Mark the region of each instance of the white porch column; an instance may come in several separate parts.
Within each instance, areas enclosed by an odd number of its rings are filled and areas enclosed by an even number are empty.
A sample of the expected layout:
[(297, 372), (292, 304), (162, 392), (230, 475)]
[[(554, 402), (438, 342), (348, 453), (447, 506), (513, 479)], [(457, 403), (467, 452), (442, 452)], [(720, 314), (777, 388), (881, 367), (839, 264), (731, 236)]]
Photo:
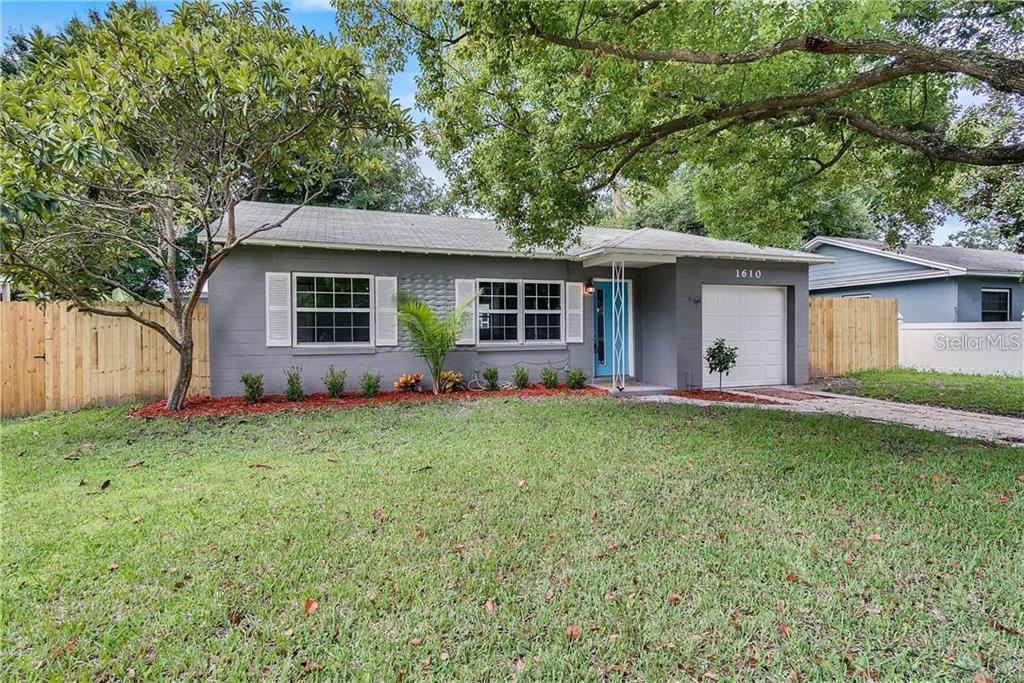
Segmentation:
[(624, 260), (613, 260), (611, 265), (612, 297), (612, 386), (619, 391), (623, 391), (625, 387), (627, 368), (626, 345), (628, 332), (627, 327), (628, 323), (625, 302), (626, 292)]

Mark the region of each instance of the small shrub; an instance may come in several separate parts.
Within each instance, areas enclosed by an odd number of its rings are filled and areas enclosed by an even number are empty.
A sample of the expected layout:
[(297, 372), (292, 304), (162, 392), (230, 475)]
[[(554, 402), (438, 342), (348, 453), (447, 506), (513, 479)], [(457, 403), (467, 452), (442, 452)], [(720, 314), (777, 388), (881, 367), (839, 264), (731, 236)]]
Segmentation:
[(284, 371), (286, 378), (286, 387), (284, 393), (285, 398), (289, 401), (302, 401), (305, 397), (304, 391), (302, 386), (301, 367), (296, 366), (287, 369)]
[(544, 367), (541, 371), (541, 382), (543, 386), (549, 389), (557, 388), (558, 382), (558, 371), (551, 367)]
[(367, 371), (361, 377), (360, 383), (363, 397), (367, 398), (371, 398), (379, 393), (381, 384), (381, 375)]
[(438, 382), (437, 393), (449, 393), (461, 391), (465, 389), (464, 377), (461, 373), (454, 371), (442, 371), (439, 376)]
[(246, 404), (254, 404), (260, 401), (264, 393), (263, 374), (243, 373), (240, 378), (243, 385), (243, 398)]
[(570, 390), (578, 390), (583, 388), (587, 380), (587, 376), (581, 368), (574, 368), (566, 373), (566, 384)]
[(513, 383), (517, 388), (522, 389), (526, 388), (529, 383), (529, 374), (527, 369), (521, 365), (517, 365), (513, 370)]
[(499, 389), (499, 374), (497, 368), (490, 367), (483, 370), (482, 375), (486, 389), (490, 391), (495, 391)]
[(332, 364), (324, 375), (323, 381), (327, 394), (332, 398), (340, 398), (343, 393), (347, 377), (347, 371), (343, 369), (338, 371)]
[(416, 392), (421, 391), (421, 384), (423, 377), (422, 373), (407, 373), (401, 375), (393, 382), (395, 390), (410, 392)]

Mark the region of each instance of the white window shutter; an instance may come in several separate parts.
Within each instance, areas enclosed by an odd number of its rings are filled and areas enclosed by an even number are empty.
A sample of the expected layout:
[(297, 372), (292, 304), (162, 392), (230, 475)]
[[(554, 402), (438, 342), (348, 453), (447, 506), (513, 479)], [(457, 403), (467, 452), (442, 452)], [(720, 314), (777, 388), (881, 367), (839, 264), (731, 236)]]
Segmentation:
[(266, 346), (291, 346), (291, 273), (265, 272), (266, 337)]
[[(476, 336), (476, 301), (470, 307), (461, 333), (457, 339), (456, 344), (461, 345), (471, 345), (475, 344)], [(475, 280), (471, 279), (455, 279), (455, 291), (456, 307), (467, 300), (472, 299), (477, 295), (477, 285)]]
[(376, 323), (375, 346), (398, 346), (398, 321), (397, 306), (395, 298), (398, 290), (397, 277), (389, 276), (379, 276), (374, 279), (375, 283), (375, 319)]
[(566, 288), (565, 321), (565, 339), (567, 343), (583, 343), (584, 318), (583, 311), (583, 282), (568, 282), (564, 284)]

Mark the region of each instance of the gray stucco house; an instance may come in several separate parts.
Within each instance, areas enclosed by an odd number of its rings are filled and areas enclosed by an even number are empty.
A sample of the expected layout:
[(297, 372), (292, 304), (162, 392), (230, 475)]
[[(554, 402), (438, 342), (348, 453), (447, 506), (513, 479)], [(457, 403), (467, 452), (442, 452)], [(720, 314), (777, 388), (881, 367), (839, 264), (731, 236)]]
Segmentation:
[(1024, 267), (1024, 255), (1011, 252), (928, 245), (907, 245), (904, 251), (889, 250), (881, 242), (863, 239), (818, 237), (808, 242), (804, 248), (812, 253), (833, 258), (833, 263), (813, 265), (810, 269), (809, 288), (812, 296), (867, 297), (897, 297), (903, 322), (982, 322), (1019, 321), (1024, 310), (1024, 287), (1019, 283)]
[[(825, 256), (657, 230), (584, 229), (577, 244), (560, 253), (544, 250), (527, 253), (515, 250), (509, 238), (489, 220), (303, 206), (281, 226), (261, 232), (236, 249), (217, 270), (209, 285), (211, 391), (215, 395), (239, 395), (241, 373), (263, 372), (268, 393), (281, 392), (285, 367), (302, 366), (308, 390), (319, 390), (319, 379), (330, 364), (346, 369), (353, 385), (364, 371), (380, 372), (386, 387), (401, 373), (424, 371), (397, 324), (394, 296), (399, 289), (414, 293), (442, 311), (479, 292), (463, 334), (446, 365), (470, 378), (487, 367), (496, 367), (506, 380), (517, 363), (526, 367), (535, 382), (542, 367), (581, 368), (591, 377), (624, 376), (635, 382), (673, 388), (717, 386), (717, 377), (708, 376), (702, 357), (708, 343), (719, 335), (740, 347), (738, 368), (725, 380), (732, 387), (807, 382), (808, 266), (831, 260)], [(235, 208), (238, 234), (278, 222), (291, 206), (246, 201)]]

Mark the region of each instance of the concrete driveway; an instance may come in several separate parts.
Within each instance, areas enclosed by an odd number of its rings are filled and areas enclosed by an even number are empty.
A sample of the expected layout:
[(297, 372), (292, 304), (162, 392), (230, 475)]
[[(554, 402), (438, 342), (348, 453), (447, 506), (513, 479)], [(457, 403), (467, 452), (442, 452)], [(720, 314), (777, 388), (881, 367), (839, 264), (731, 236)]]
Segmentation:
[[(905, 425), (919, 429), (943, 432), (947, 434), (1024, 447), (1024, 420), (1010, 417), (963, 411), (925, 405), (900, 403), (869, 398), (823, 392), (799, 387), (781, 386), (741, 390), (727, 390), (731, 393), (773, 401), (773, 404), (756, 404), (757, 408), (786, 410), (805, 413), (832, 413), (878, 421)], [(669, 395), (632, 396), (628, 400), (749, 407), (753, 404), (712, 401)]]

